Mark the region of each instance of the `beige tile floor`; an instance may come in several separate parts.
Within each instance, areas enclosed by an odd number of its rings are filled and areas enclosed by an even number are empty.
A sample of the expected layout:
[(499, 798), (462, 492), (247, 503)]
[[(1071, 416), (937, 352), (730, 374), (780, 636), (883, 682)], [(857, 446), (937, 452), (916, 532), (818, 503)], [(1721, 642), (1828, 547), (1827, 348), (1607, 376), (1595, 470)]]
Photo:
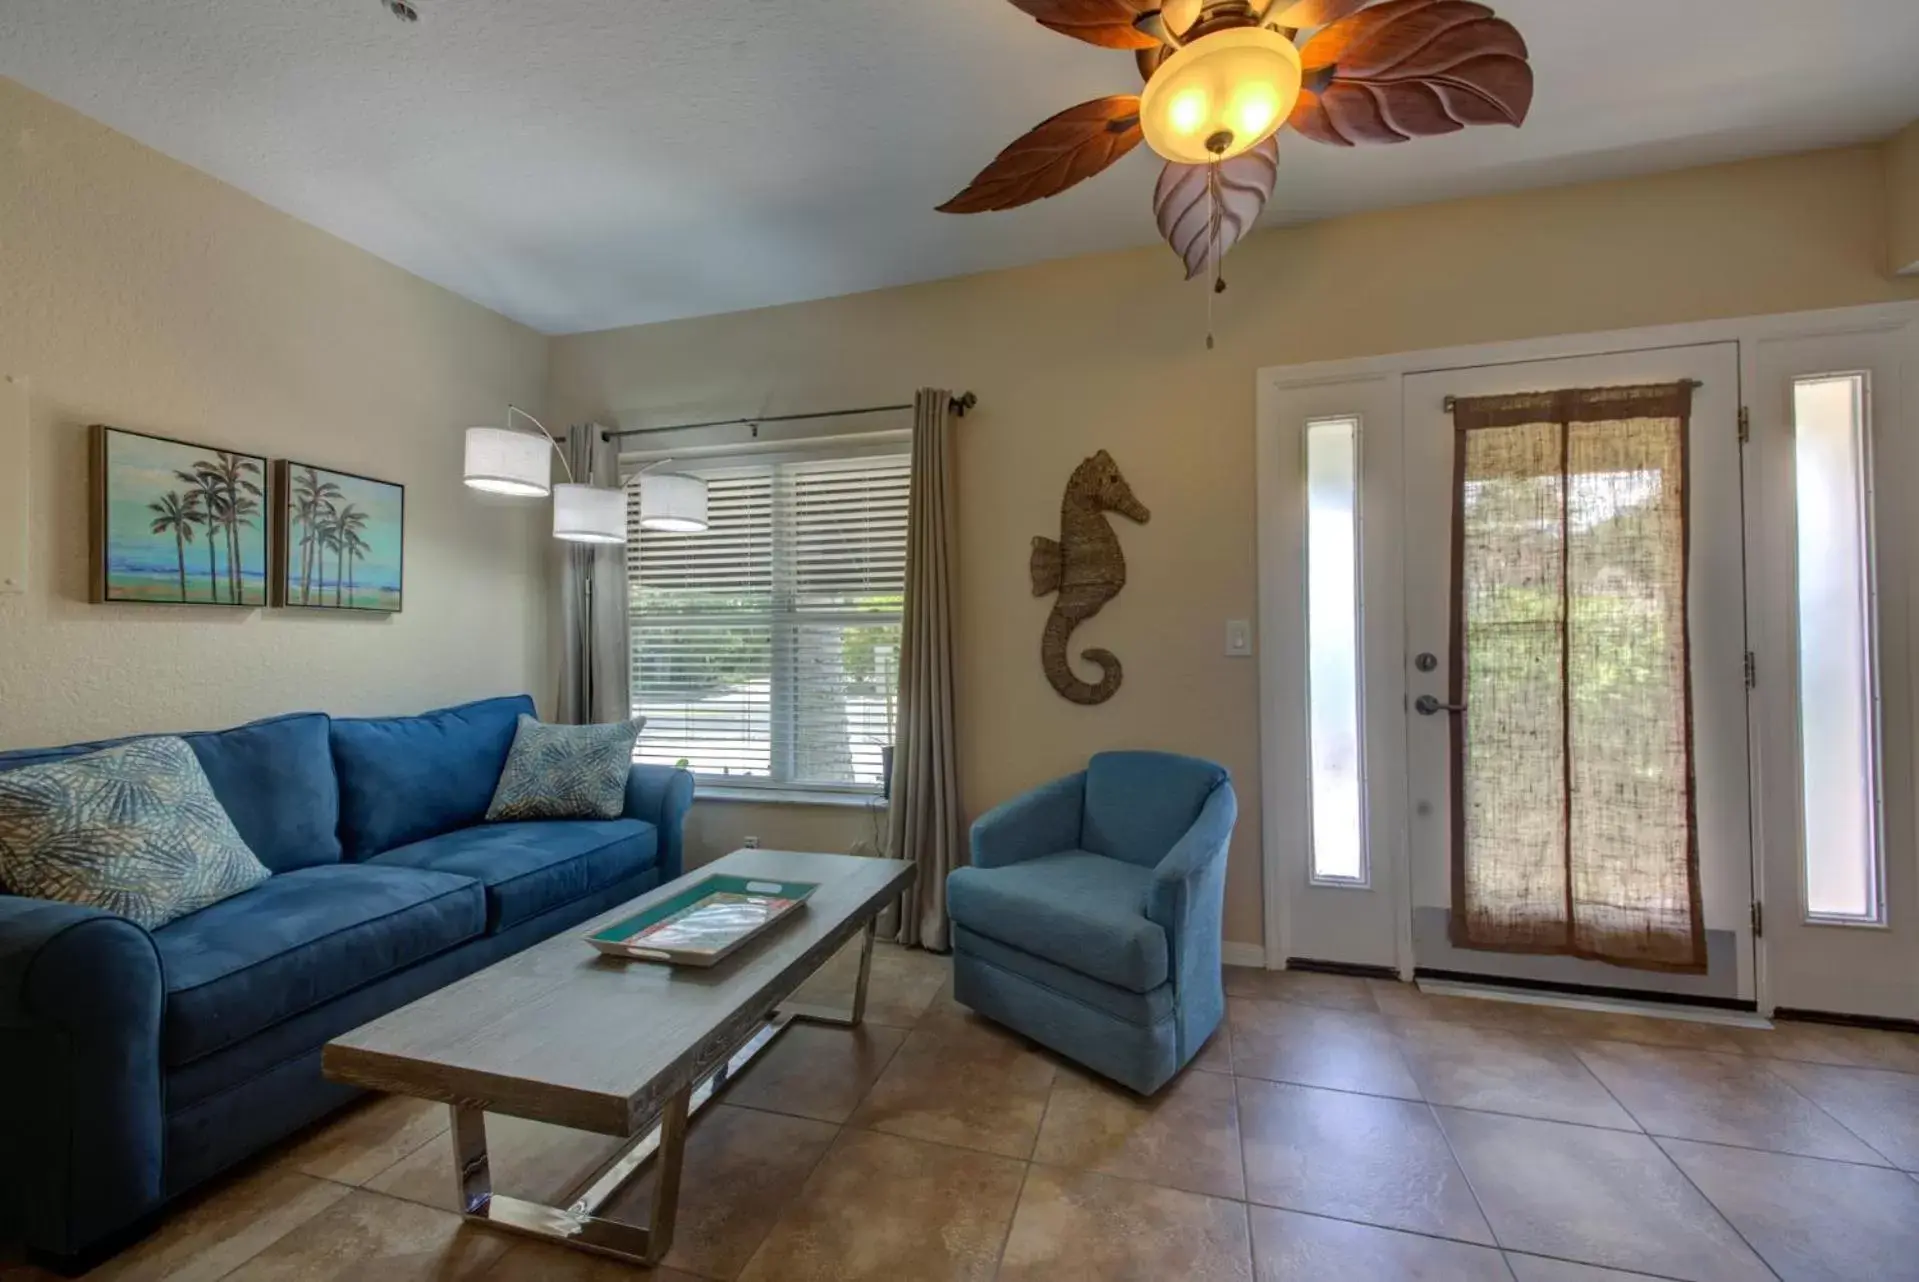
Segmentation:
[[(1804, 1024), (1767, 1032), (1425, 995), (1407, 986), (1310, 974), (1228, 971), (1229, 1020), (1192, 1069), (1151, 1101), (1118, 1090), (956, 1006), (942, 958), (885, 947), (875, 959), (869, 1026), (857, 1031), (796, 1028), (693, 1125), (678, 1236), (665, 1268), (650, 1273), (464, 1224), (454, 1213), (445, 1109), (399, 1098), (369, 1102), (262, 1157), (92, 1275), (121, 1282), (365, 1279), (432, 1282), (695, 1282), (741, 1278), (756, 1282), (1073, 1282), (1077, 1279), (1213, 1282), (1620, 1282), (1623, 1278), (1919, 1280), (1919, 1037)], [(558, 1198), (606, 1153), (607, 1139), (507, 1118), (491, 1125), (496, 1186), (529, 1197)], [(814, 998), (851, 985), (850, 956), (840, 957), (809, 987)], [(0, 1279), (42, 1279), (31, 1267), (0, 1265)]]

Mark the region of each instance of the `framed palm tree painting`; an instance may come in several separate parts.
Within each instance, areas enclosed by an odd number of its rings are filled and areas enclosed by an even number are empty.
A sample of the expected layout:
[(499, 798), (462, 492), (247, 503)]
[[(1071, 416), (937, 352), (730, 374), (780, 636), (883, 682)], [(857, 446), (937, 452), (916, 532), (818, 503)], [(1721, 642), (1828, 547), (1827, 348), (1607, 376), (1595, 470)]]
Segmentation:
[(267, 460), (259, 456), (96, 424), (91, 438), (93, 574), (93, 601), (257, 607), (268, 603)]
[(280, 606), (396, 613), (402, 609), (404, 566), (404, 486), (290, 460), (276, 462), (277, 495), (275, 600)]

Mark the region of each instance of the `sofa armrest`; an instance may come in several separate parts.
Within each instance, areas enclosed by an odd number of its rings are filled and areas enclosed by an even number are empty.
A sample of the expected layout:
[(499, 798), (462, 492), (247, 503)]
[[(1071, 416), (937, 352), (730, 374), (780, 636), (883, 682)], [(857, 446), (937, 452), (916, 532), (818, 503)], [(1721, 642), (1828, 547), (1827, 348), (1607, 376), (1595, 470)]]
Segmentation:
[(1229, 782), (1221, 781), (1207, 797), (1194, 823), (1155, 868), (1144, 907), (1147, 916), (1165, 931), (1172, 954), (1174, 983), (1180, 985), (1189, 969), (1210, 973), (1217, 983), (1220, 961), (1221, 916), (1228, 848), (1237, 813), (1236, 797)]
[(658, 832), (661, 882), (679, 877), (683, 870), (683, 825), (694, 795), (694, 778), (690, 772), (674, 767), (651, 765), (633, 765), (630, 770), (626, 788), (624, 817), (641, 819), (654, 824)]
[(1006, 802), (981, 816), (972, 826), (970, 840), (972, 866), (983, 868), (1000, 867), (1044, 855), (1077, 848), (1080, 844), (1085, 777), (1084, 771), (1053, 781)]
[(0, 1233), (56, 1255), (76, 1255), (154, 1210), (163, 1200), (164, 1127), (160, 1042), (165, 990), (160, 957), (148, 932), (130, 921), (92, 908), (0, 894), (0, 1147), (9, 1157), (0, 1167)]

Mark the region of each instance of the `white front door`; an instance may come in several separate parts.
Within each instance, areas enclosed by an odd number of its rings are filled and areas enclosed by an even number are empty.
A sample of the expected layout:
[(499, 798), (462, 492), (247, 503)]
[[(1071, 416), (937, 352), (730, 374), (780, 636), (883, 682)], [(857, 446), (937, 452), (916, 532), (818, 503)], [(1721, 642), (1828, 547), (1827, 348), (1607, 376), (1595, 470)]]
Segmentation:
[[(1738, 343), (1727, 342), (1409, 374), (1402, 381), (1404, 650), (1412, 958), (1420, 970), (1729, 1000), (1754, 999), (1753, 896)], [(1646, 438), (1623, 455), (1615, 423), (1457, 431), (1451, 399), (1693, 382), (1689, 433)], [(1675, 921), (1704, 926), (1674, 963)], [(1647, 951), (1632, 965), (1596, 959), (1639, 948)], [(1696, 847), (1697, 877), (1684, 874), (1686, 844)]]

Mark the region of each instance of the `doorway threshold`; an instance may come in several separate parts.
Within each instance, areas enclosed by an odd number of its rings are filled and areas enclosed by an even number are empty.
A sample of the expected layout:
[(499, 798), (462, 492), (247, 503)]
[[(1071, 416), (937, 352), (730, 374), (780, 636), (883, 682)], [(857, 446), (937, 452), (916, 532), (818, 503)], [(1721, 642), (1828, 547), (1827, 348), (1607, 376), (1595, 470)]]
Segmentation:
[(1667, 1000), (1641, 1001), (1618, 997), (1606, 997), (1421, 977), (1415, 981), (1420, 991), (1433, 995), (1546, 1006), (1602, 1013), (1626, 1014), (1732, 1027), (1767, 1030), (1773, 1028), (1772, 1021), (1754, 1012), (1675, 1003)]

